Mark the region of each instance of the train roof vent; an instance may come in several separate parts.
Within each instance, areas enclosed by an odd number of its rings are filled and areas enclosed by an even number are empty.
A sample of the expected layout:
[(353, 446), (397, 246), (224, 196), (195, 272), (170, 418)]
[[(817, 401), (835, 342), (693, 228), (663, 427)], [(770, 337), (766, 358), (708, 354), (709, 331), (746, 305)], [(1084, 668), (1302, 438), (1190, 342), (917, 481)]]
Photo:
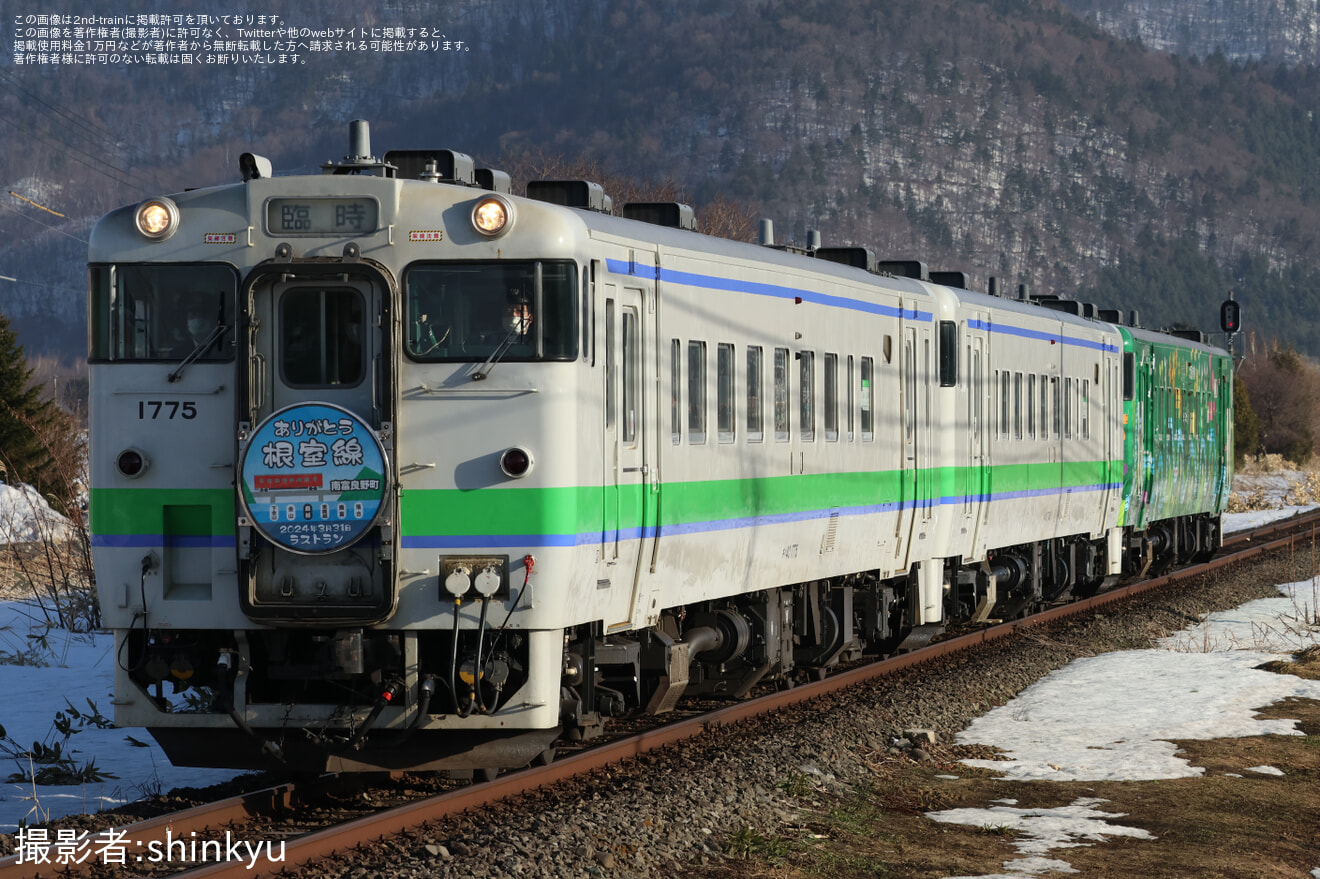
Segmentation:
[(511, 184), (510, 174), (499, 170), (487, 168), (476, 168), (475, 173), (476, 184), (481, 188), (490, 191), (506, 194), (510, 194)]
[(1102, 321), (1112, 324), (1119, 325), (1123, 325), (1123, 314), (1121, 310), (1117, 309), (1099, 309), (1097, 312), (1097, 318)]
[(584, 180), (541, 180), (527, 182), (526, 196), (531, 199), (558, 205), (606, 213), (612, 213), (612, 199), (606, 194), (600, 184)]
[(822, 247), (814, 250), (815, 258), (866, 270), (870, 272), (875, 272), (877, 262), (875, 254), (871, 249), (864, 247)]
[(877, 263), (877, 270), (888, 273), (892, 275), (926, 281), (930, 280), (928, 268), (924, 262), (915, 260), (887, 260)]
[(929, 275), (931, 282), (945, 286), (965, 290), (969, 289), (970, 279), (968, 273), (960, 271), (931, 271)]
[(622, 217), (655, 225), (697, 231), (697, 221), (692, 206), (675, 202), (630, 202), (622, 206)]
[(1168, 335), (1194, 342), (1201, 343), (1205, 341), (1204, 335), (1200, 330), (1194, 329), (1174, 329), (1166, 331)]
[(397, 167), (396, 177), (471, 186), (475, 185), (473, 159), (465, 154), (446, 149), (428, 150), (392, 150), (385, 154), (384, 161)]
[(1076, 316), (1082, 316), (1083, 312), (1083, 303), (1073, 300), (1067, 300), (1052, 296), (1048, 297), (1039, 297), (1034, 300), (1041, 306), (1053, 310), (1058, 311)]

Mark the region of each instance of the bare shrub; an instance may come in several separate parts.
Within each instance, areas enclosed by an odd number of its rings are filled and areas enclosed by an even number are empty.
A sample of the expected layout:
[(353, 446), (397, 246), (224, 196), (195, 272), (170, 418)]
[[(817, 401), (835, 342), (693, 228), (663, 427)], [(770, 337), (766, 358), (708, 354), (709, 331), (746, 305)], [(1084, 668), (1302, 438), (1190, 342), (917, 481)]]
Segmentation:
[(1315, 451), (1316, 400), (1320, 398), (1320, 368), (1293, 349), (1276, 346), (1265, 354), (1250, 357), (1239, 370), (1239, 374), (1249, 393), (1255, 413), (1258, 418), (1261, 450), (1266, 453), (1278, 454), (1295, 463), (1305, 464)]

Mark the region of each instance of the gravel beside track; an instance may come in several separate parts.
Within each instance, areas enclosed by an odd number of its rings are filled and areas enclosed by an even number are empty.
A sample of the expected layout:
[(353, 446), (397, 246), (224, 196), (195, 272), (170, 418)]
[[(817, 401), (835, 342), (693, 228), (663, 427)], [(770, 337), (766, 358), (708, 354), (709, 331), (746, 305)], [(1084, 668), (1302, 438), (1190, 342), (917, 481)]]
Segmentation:
[[(1032, 628), (1024, 633), (730, 729), (717, 729), (684, 744), (409, 835), (368, 845), (333, 863), (302, 871), (302, 875), (330, 877), (535, 877), (721, 875), (729, 836), (745, 828), (770, 836), (786, 825), (802, 826), (800, 791), (815, 788), (845, 793), (857, 786), (886, 783), (876, 765), (915, 759), (945, 761), (988, 756), (985, 750), (947, 744), (973, 719), (1073, 659), (1116, 650), (1148, 648), (1152, 639), (1180, 630), (1208, 613), (1277, 594), (1276, 584), (1306, 579), (1316, 572), (1310, 554), (1285, 552), (1111, 605), (1098, 612)], [(905, 730), (934, 729), (938, 745), (907, 749)]]

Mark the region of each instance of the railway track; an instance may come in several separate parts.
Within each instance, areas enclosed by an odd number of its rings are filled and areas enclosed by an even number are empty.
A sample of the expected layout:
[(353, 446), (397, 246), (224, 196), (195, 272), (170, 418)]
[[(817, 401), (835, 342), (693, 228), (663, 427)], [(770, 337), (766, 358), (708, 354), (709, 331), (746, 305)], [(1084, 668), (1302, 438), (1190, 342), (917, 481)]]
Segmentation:
[[(303, 785), (288, 783), (116, 829), (110, 835), (126, 842), (123, 865), (108, 864), (89, 847), (82, 864), (57, 864), (52, 834), (51, 863), (20, 863), (13, 857), (0, 861), (0, 879), (81, 873), (107, 876), (138, 875), (149, 866), (151, 875), (165, 875), (164, 865), (149, 864), (150, 855), (169, 839), (178, 844), (203, 839), (223, 839), (227, 827), (236, 839), (284, 841), (278, 861), (239, 847), (236, 860), (179, 871), (186, 864), (173, 863), (175, 876), (263, 876), (297, 869), (367, 841), (398, 836), (420, 826), (576, 777), (719, 728), (814, 699), (946, 655), (1010, 636), (1026, 628), (1086, 611), (1275, 550), (1315, 547), (1320, 512), (1315, 513), (1230, 536), (1220, 556), (1210, 562), (1148, 581), (1115, 589), (1096, 597), (936, 643), (920, 651), (846, 670), (820, 681), (724, 707), (609, 742), (543, 766), (511, 773), (486, 783), (459, 787), (443, 794), (375, 811), (347, 819), (329, 813), (320, 817), (332, 824), (311, 830), (301, 813), (323, 806), (352, 782), (330, 778)], [(297, 837), (277, 828), (280, 819), (294, 817), (302, 827)]]

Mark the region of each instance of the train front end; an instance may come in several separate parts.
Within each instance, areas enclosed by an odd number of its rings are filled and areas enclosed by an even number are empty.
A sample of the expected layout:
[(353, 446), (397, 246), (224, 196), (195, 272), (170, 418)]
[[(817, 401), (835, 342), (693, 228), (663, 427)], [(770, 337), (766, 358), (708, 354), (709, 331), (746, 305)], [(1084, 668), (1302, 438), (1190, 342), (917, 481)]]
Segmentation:
[(355, 127), (350, 156), (315, 175), (272, 177), (266, 160), (245, 154), (242, 183), (157, 198), (109, 214), (95, 228), (89, 250), (93, 549), (104, 621), (115, 631), (115, 723), (148, 728), (174, 762), (185, 765), (300, 769), (495, 768), (522, 765), (546, 750), (560, 731), (565, 635), (575, 604), (564, 590), (577, 561), (579, 462), (590, 451), (574, 417), (553, 417), (593, 399), (581, 370), (580, 232), (570, 212), (477, 188), (466, 156), (401, 154), (397, 163), (426, 162), (413, 180), (371, 156), (364, 125)]

